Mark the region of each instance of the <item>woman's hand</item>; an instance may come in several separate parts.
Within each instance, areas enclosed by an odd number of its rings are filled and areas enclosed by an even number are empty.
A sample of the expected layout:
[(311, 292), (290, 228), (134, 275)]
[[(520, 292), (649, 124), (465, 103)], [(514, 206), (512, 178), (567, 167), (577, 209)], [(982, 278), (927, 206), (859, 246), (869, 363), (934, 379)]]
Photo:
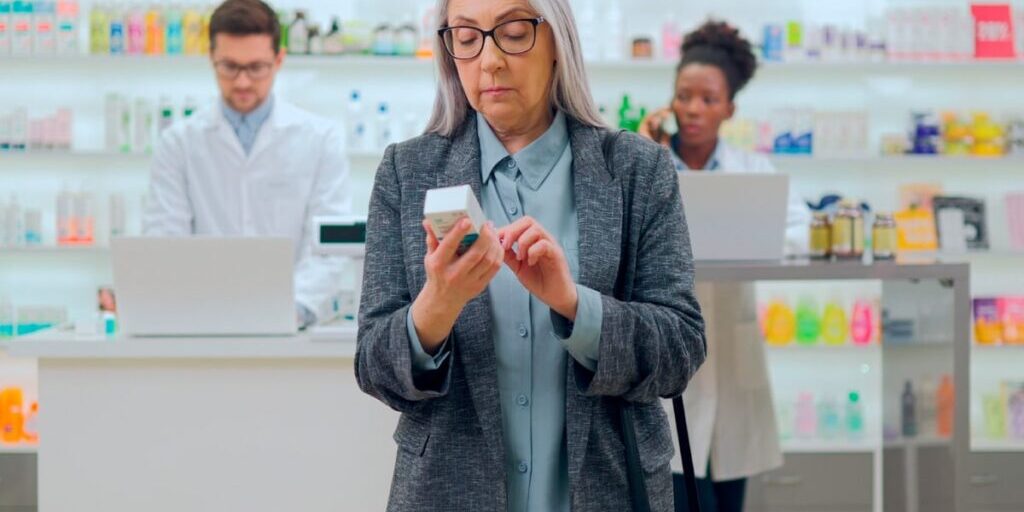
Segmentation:
[(477, 239), (465, 253), (458, 257), (456, 252), (462, 239), (471, 230), (471, 222), (464, 218), (439, 243), (428, 221), (422, 222), (426, 232), (427, 252), (423, 260), (427, 277), (425, 285), (413, 303), (412, 308), (413, 323), (423, 348), (427, 353), (434, 354), (448, 336), (465, 304), (484, 291), (489, 283), (501, 268), (504, 253), (492, 223), (488, 222), (482, 229)]
[(675, 114), (668, 108), (663, 108), (648, 115), (640, 124), (638, 131), (640, 135), (655, 141), (662, 145), (671, 146), (671, 138), (672, 134), (665, 132), (663, 128), (665, 121)]
[[(566, 258), (558, 242), (533, 218), (526, 216), (498, 231), (498, 236), (504, 251), (504, 260), (520, 282), (526, 289), (556, 312), (570, 321), (575, 321), (578, 303), (577, 289), (572, 277)], [(518, 244), (514, 250), (513, 244)]]

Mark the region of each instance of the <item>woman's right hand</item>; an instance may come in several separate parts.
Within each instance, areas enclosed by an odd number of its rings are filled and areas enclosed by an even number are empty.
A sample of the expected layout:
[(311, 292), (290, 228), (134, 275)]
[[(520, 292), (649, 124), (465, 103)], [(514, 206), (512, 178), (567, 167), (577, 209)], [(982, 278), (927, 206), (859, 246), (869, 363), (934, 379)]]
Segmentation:
[(671, 146), (671, 134), (666, 132), (663, 128), (665, 121), (674, 116), (674, 112), (669, 108), (664, 108), (647, 115), (640, 124), (638, 131), (640, 135), (666, 146)]
[(486, 223), (481, 230), (477, 239), (465, 253), (459, 256), (457, 252), (460, 242), (471, 229), (471, 221), (463, 219), (439, 242), (429, 223), (424, 220), (423, 225), (426, 232), (427, 251), (423, 261), (427, 277), (425, 285), (412, 304), (412, 316), (417, 335), (425, 351), (429, 354), (435, 354), (449, 334), (465, 304), (484, 291), (490, 282), (500, 269), (504, 259), (504, 252), (491, 222)]

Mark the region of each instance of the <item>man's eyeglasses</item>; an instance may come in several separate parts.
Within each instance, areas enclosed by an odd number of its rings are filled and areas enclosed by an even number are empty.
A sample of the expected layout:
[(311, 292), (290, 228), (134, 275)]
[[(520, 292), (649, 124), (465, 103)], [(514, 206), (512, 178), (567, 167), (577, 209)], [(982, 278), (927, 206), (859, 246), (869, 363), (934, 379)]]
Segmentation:
[(472, 59), (480, 55), (484, 47), (486, 38), (491, 37), (497, 47), (506, 54), (515, 55), (526, 53), (534, 47), (536, 40), (537, 26), (546, 20), (542, 17), (528, 19), (517, 19), (504, 22), (487, 31), (475, 27), (465, 26), (458, 26), (442, 28), (438, 31), (446, 50), (453, 58), (463, 60)]
[(234, 80), (244, 71), (251, 80), (259, 80), (269, 76), (274, 66), (274, 63), (265, 61), (243, 65), (230, 61), (223, 60), (214, 62), (214, 67), (218, 76), (225, 79)]

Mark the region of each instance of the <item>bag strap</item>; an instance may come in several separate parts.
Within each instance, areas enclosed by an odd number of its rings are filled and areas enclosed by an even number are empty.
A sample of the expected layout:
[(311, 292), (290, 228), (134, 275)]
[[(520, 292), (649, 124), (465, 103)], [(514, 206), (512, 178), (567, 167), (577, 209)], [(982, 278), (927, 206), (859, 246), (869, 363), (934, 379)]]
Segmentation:
[[(618, 404), (620, 424), (625, 451), (627, 478), (632, 506), (634, 512), (651, 512), (651, 508), (639, 452), (635, 429), (634, 405), (624, 399), (619, 399)], [(689, 512), (700, 512), (700, 505), (684, 407), (681, 394), (672, 398), (677, 434), (684, 471), (684, 478)], [(614, 143), (624, 130), (618, 130), (606, 135), (602, 142), (602, 150), (607, 166), (612, 165)]]

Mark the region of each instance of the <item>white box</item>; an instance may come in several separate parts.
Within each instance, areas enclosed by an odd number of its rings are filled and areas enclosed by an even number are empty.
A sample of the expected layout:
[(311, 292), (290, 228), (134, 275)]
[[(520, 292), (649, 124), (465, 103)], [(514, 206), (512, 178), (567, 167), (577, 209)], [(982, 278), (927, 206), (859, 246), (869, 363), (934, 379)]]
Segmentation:
[(487, 219), (483, 213), (481, 208), (472, 189), (468, 184), (459, 186), (428, 190), (424, 205), (424, 216), (429, 222), (438, 240), (442, 240), (455, 226), (463, 218), (469, 218), (472, 224), (472, 229), (463, 239), (460, 244), (459, 253), (467, 250), (474, 242)]

